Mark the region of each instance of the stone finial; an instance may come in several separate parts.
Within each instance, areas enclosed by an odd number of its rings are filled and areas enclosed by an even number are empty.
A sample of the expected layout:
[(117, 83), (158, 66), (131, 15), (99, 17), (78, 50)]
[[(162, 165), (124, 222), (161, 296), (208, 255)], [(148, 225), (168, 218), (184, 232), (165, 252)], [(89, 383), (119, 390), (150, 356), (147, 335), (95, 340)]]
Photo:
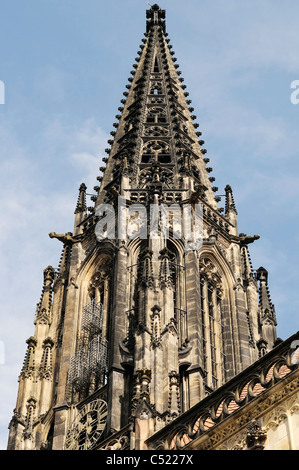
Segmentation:
[(263, 340), (268, 344), (268, 348), (259, 348), (260, 352), (263, 350), (267, 350), (272, 349), (276, 340), (276, 330), (275, 328), (277, 324), (275, 310), (274, 306), (271, 301), (269, 289), (268, 284), (268, 273), (266, 269), (261, 266), (257, 271), (256, 277), (259, 284), (259, 321), (261, 329), (261, 340)]
[(146, 14), (147, 22), (147, 31), (148, 33), (151, 28), (151, 27), (155, 25), (161, 25), (165, 33), (165, 29), (166, 24), (165, 20), (166, 16), (166, 11), (161, 9), (159, 5), (158, 4), (154, 4), (151, 8), (152, 9), (147, 10)]
[(42, 292), (40, 300), (37, 306), (35, 322), (42, 323), (49, 323), (50, 321), (53, 289), (53, 285), (55, 278), (55, 271), (52, 266), (48, 266), (43, 272), (43, 276), (44, 278)]
[(259, 292), (260, 306), (264, 311), (268, 309), (270, 311), (272, 311), (272, 306), (268, 285), (268, 272), (265, 268), (261, 267), (257, 270), (257, 280), (259, 281), (260, 285)]
[(267, 435), (263, 428), (262, 428), (256, 420), (253, 420), (247, 427), (247, 434), (246, 438), (248, 450), (264, 450), (265, 442), (267, 438)]
[(235, 212), (237, 215), (237, 212), (234, 200), (233, 193), (232, 189), (230, 185), (227, 185), (225, 188), (226, 199), (225, 206), (225, 213), (227, 214), (230, 212)]
[(85, 212), (87, 208), (86, 203), (86, 192), (87, 188), (85, 184), (83, 182), (80, 186), (79, 190), (79, 194), (77, 203), (75, 211), (75, 214)]

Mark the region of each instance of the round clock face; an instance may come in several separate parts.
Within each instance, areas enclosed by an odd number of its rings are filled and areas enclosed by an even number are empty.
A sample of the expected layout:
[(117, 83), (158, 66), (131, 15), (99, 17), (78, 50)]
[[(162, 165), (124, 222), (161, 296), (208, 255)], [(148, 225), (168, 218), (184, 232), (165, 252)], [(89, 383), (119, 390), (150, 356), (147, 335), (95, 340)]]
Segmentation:
[(106, 401), (101, 400), (96, 400), (87, 404), (79, 411), (67, 433), (64, 449), (69, 450), (90, 450), (95, 447), (101, 437), (106, 425), (108, 409)]

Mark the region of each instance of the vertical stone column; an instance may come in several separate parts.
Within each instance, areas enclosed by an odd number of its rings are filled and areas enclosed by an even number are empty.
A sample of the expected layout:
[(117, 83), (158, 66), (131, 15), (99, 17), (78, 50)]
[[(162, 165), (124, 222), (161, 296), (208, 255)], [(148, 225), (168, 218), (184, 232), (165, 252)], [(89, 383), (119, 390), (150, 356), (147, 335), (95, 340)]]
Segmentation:
[(202, 393), (202, 375), (203, 371), (202, 367), (203, 363), (202, 335), (201, 310), (201, 306), (200, 291), (199, 287), (200, 283), (199, 274), (198, 259), (196, 253), (192, 251), (186, 251), (185, 258), (186, 280), (186, 301), (188, 338), (192, 349), (188, 357), (188, 361), (190, 362), (190, 366), (187, 371), (189, 379), (189, 386), (190, 408), (204, 397)]
[(241, 279), (238, 279), (236, 285), (234, 286), (236, 319), (237, 327), (236, 333), (234, 337), (236, 355), (235, 360), (236, 367), (235, 374), (239, 373), (251, 364), (251, 357), (249, 349), (249, 332), (246, 309), (245, 290)]
[(204, 278), (203, 291), (203, 300), (204, 322), (204, 330), (205, 352), (206, 357), (207, 385), (211, 388), (213, 388), (212, 375), (212, 369), (211, 346), (210, 327), (211, 329), (210, 320), (209, 309), (208, 286), (208, 280)]
[(216, 373), (218, 382), (217, 383), (218, 387), (223, 384), (224, 375), (223, 350), (222, 338), (221, 325), (221, 314), (218, 303), (217, 289), (215, 288), (213, 291), (213, 309), (214, 325), (215, 337), (215, 341)]
[(63, 450), (65, 438), (67, 433), (68, 426), (70, 425), (69, 418), (69, 406), (66, 404), (54, 407), (53, 410), (55, 413), (55, 424), (53, 440), (53, 450)]
[(124, 403), (124, 381), (125, 371), (121, 364), (121, 355), (119, 345), (125, 338), (126, 334), (126, 320), (127, 300), (127, 250), (121, 243), (116, 254), (114, 269), (114, 274), (112, 292), (113, 305), (111, 313), (111, 318), (109, 332), (109, 346), (108, 369), (108, 405), (109, 409), (108, 428), (111, 430), (120, 430), (122, 426), (122, 408), (129, 405)]

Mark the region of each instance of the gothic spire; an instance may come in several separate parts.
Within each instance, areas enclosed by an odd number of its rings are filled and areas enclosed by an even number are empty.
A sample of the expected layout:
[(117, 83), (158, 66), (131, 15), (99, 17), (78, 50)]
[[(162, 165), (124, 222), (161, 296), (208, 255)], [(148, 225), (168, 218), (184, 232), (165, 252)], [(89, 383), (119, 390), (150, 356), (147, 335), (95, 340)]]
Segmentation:
[(100, 167), (102, 175), (97, 178), (101, 184), (97, 189), (96, 205), (109, 201), (117, 194), (121, 194), (133, 202), (150, 201), (151, 184), (155, 181), (155, 191), (159, 185), (160, 192), (173, 190), (174, 203), (190, 196), (199, 188), (204, 188), (200, 195), (213, 209), (217, 211), (217, 200), (214, 193), (219, 189), (211, 184), (216, 179), (210, 176), (211, 168), (205, 165), (210, 161), (205, 156), (207, 151), (203, 148), (204, 142), (201, 137), (188, 93), (166, 30), (165, 13), (156, 3), (147, 12), (146, 32), (126, 87), (119, 111), (114, 124), (115, 130), (111, 132), (112, 139), (108, 141), (111, 147), (105, 150), (110, 156), (104, 160), (106, 167)]
[[(45, 270), (42, 295), (36, 311), (34, 335), (27, 341), (28, 347), (21, 375), (16, 410), (10, 429), (9, 449), (83, 449), (116, 448), (149, 450), (148, 441), (160, 442), (162, 427), (168, 426), (167, 448), (179, 441), (180, 428), (169, 423), (182, 413), (203, 429), (210, 427), (206, 417), (196, 418), (198, 407), (205, 407), (207, 394), (223, 390), (239, 372), (244, 385), (252, 378), (252, 363), (276, 345), (275, 311), (269, 296), (267, 271), (262, 267), (255, 273), (251, 265), (248, 246), (260, 237), (238, 233), (236, 209), (231, 186), (225, 188), (225, 214), (217, 206), (220, 196), (215, 197), (216, 188), (196, 120), (166, 31), (165, 12), (156, 3), (147, 12), (146, 31), (123, 98), (104, 164), (92, 197), (95, 207), (86, 207), (86, 187), (84, 183), (79, 188), (73, 232), (61, 233), (51, 232), (49, 236), (62, 242), (63, 248), (58, 270), (50, 266)], [(93, 414), (98, 414), (99, 424), (90, 435), (77, 429), (84, 412), (95, 422)], [(191, 424), (191, 432), (198, 437), (197, 426)], [(250, 366), (248, 381), (243, 371)]]

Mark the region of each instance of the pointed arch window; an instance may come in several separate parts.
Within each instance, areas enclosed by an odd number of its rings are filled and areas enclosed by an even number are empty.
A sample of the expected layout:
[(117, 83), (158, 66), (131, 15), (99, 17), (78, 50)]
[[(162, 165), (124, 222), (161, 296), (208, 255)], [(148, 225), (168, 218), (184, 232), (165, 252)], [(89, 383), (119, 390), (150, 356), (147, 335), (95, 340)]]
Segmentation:
[(102, 333), (104, 338), (109, 340), (109, 327), (110, 304), (111, 282), (112, 271), (111, 268), (111, 260), (107, 258), (103, 258), (99, 264), (98, 268), (94, 275), (93, 275), (89, 285), (88, 294), (89, 292), (90, 301), (96, 305), (100, 306), (101, 311), (102, 323)]
[(156, 55), (153, 69), (154, 74), (155, 73), (159, 73), (160, 71), (159, 65), (158, 63), (158, 59)]
[(204, 259), (200, 261), (200, 293), (201, 311), (202, 333), (203, 366), (205, 373), (205, 385), (208, 392), (217, 388), (224, 383), (224, 360), (222, 326), (221, 301), (222, 295), (222, 282), (221, 277), (213, 263), (208, 259)]
[(76, 402), (80, 401), (104, 386), (107, 382), (107, 369), (108, 355), (107, 357), (109, 334), (110, 298), (111, 286), (111, 259), (105, 256), (99, 260), (97, 270), (91, 278), (86, 297), (86, 303), (82, 310), (81, 329), (79, 332), (79, 338), (75, 352), (71, 358), (68, 374), (67, 393), (69, 398)]

